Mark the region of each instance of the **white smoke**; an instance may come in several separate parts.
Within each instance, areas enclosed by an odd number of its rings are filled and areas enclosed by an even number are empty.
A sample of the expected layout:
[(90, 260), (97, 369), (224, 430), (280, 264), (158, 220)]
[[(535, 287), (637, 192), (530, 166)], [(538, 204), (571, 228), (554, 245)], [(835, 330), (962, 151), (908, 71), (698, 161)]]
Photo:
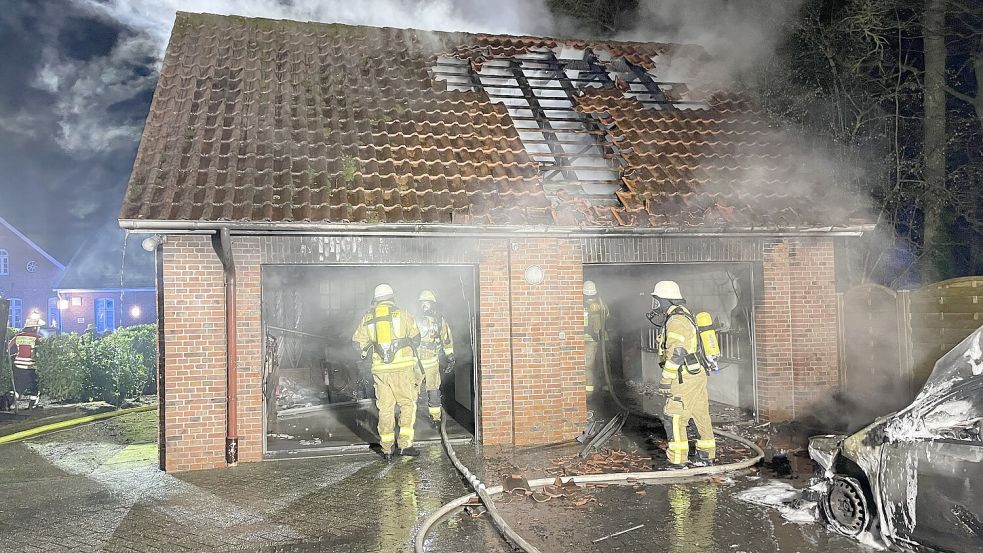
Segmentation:
[(667, 67), (668, 71), (658, 75), (661, 80), (689, 82), (702, 78), (714, 83), (727, 84), (771, 59), (783, 35), (783, 27), (797, 12), (805, 0), (641, 0), (638, 15), (632, 28), (615, 37), (624, 40), (686, 44), (696, 44), (703, 47), (712, 58), (708, 60), (683, 59)]
[[(544, 0), (504, 0), (496, 2), (481, 0), (290, 0), (70, 0), (82, 13), (97, 19), (111, 22), (124, 28), (109, 54), (80, 61), (62, 50), (56, 41), (43, 46), (42, 63), (32, 84), (35, 88), (55, 94), (59, 99), (53, 107), (60, 128), (55, 139), (64, 150), (81, 159), (112, 149), (130, 147), (139, 139), (143, 120), (130, 120), (111, 114), (112, 107), (153, 88), (177, 10), (281, 19), (436, 30), (517, 34), (550, 34), (555, 23)], [(29, 135), (32, 127), (29, 121), (7, 121), (1, 127)], [(141, 71), (149, 64), (154, 71)]]

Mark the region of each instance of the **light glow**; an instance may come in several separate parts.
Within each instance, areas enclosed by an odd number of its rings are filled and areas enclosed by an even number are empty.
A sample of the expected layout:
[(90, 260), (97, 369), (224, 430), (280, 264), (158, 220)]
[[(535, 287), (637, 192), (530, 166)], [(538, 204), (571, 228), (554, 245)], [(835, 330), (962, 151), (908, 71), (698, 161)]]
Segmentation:
[(131, 307), (130, 312), (131, 317), (135, 319), (140, 317), (142, 312), (141, 307), (137, 305), (135, 305)]

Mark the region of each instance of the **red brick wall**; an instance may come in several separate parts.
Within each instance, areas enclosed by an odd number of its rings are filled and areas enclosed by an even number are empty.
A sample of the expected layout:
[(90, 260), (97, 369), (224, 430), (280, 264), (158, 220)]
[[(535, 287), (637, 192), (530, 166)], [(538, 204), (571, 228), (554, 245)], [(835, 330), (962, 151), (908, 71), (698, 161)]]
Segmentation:
[(482, 256), (479, 267), (479, 289), (480, 381), (480, 418), (482, 442), (488, 445), (511, 444), (513, 437), (511, 336), (510, 332), (509, 261), (508, 242), (504, 240), (481, 240)]
[[(110, 298), (114, 300), (115, 320), (115, 328), (154, 323), (156, 319), (156, 292), (152, 290), (129, 290), (122, 292), (117, 290), (85, 291), (64, 290), (58, 292), (58, 297), (67, 302), (69, 307), (59, 310), (62, 318), (60, 330), (64, 332), (71, 332), (82, 333), (89, 324), (96, 324), (95, 303), (97, 299)], [(139, 315), (134, 317), (132, 311), (135, 306), (139, 306)], [(73, 305), (73, 298), (78, 298), (79, 305)]]
[(233, 241), (233, 254), (236, 265), (237, 285), (236, 290), (237, 336), (238, 410), (239, 462), (262, 461), (264, 435), (263, 430), (262, 363), (260, 246), (258, 237), (235, 237)]
[(162, 321), (165, 343), (165, 378), (159, 392), (166, 416), (161, 432), (164, 442), (164, 469), (170, 471), (195, 470), (225, 466), (224, 454), (226, 395), (223, 272), (221, 264), (211, 246), (209, 236), (169, 236), (162, 247), (164, 300)]
[[(553, 239), (528, 239), (513, 241), (511, 255), (511, 291), (514, 441), (516, 445), (546, 444), (575, 438), (582, 430), (586, 413), (583, 329), (583, 276), (579, 243), (571, 240)], [(523, 272), (532, 265), (543, 267), (545, 274), (544, 282), (537, 285), (527, 284)]]
[(833, 245), (830, 239), (787, 239), (766, 243), (763, 267), (763, 297), (756, 310), (757, 379), (759, 416), (766, 420), (783, 420), (806, 415), (815, 402), (836, 391), (839, 382), (837, 321)]
[[(0, 249), (6, 250), (8, 257), (8, 274), (0, 276), (0, 297), (11, 299), (20, 299), (22, 303), (22, 325), (33, 311), (37, 311), (44, 320), (48, 323), (48, 299), (56, 296), (52, 288), (62, 277), (63, 271), (4, 225), (0, 223)], [(39, 268), (33, 273), (26, 271), (27, 263), (35, 261)]]

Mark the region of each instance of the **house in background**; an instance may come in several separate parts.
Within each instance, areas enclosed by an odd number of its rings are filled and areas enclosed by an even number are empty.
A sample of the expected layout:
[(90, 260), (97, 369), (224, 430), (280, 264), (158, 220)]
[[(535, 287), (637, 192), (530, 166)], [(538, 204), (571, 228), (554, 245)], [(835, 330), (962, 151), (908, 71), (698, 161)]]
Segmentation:
[(64, 275), (54, 287), (56, 299), (53, 309), (49, 310), (49, 319), (60, 321), (59, 328), (64, 332), (83, 332), (90, 323), (101, 333), (129, 326), (156, 322), (156, 298), (154, 280), (154, 255), (140, 248), (141, 235), (130, 234), (124, 239), (124, 234), (115, 224), (103, 227), (83, 245), (69, 263)]
[(0, 296), (10, 300), (9, 326), (19, 328), (32, 312), (36, 312), (47, 321), (49, 326), (56, 327), (57, 322), (51, 318), (51, 307), (58, 304), (52, 289), (65, 272), (65, 266), (2, 218), (0, 218)]

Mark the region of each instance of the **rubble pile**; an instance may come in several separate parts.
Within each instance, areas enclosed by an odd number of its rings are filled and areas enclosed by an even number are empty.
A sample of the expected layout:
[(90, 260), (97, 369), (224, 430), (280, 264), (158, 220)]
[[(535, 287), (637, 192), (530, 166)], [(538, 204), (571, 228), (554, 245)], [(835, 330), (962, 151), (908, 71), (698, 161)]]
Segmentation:
[(552, 459), (554, 467), (545, 469), (548, 475), (555, 476), (567, 476), (612, 473), (639, 472), (651, 471), (654, 467), (651, 458), (637, 453), (614, 449), (606, 449), (593, 453), (585, 459), (578, 457)]
[(504, 492), (498, 502), (506, 504), (522, 498), (528, 498), (537, 503), (543, 503), (555, 500), (568, 503), (567, 508), (579, 508), (584, 507), (591, 503), (596, 503), (597, 499), (587, 491), (594, 487), (607, 487), (606, 484), (591, 485), (586, 487), (578, 485), (571, 479), (564, 481), (559, 477), (555, 478), (553, 484), (544, 486), (541, 490), (534, 490), (522, 475), (511, 475), (506, 477), (503, 486)]
[(280, 377), (277, 389), (277, 396), (276, 401), (278, 411), (300, 407), (309, 407), (320, 403), (317, 390), (303, 386), (285, 377)]

